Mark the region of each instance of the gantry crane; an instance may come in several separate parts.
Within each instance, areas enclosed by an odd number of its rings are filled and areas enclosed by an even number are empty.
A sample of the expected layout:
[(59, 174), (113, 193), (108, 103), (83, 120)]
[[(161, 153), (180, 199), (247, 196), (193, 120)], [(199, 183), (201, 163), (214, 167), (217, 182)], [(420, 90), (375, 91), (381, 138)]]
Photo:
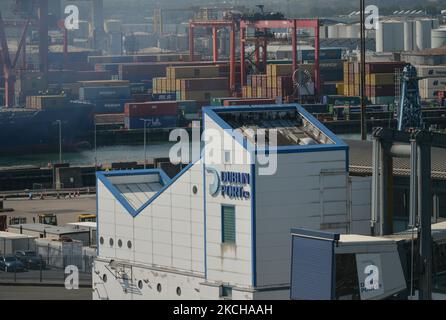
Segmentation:
[[(22, 52), (24, 61), (26, 61), (26, 35), (29, 27), (32, 21), (35, 10), (37, 10), (37, 22), (39, 34), (39, 71), (46, 77), (48, 70), (48, 58), (49, 44), (48, 33), (49, 29), (48, 6), (48, 0), (16, 0), (16, 8), (27, 8), (25, 13), (26, 20), (15, 57), (11, 63), (5, 29), (6, 26), (0, 15), (0, 31), (1, 57), (3, 64), (3, 72), (5, 80), (5, 107), (13, 107), (15, 104), (14, 97), (16, 74), (16, 67), (20, 55)], [(103, 7), (103, 0), (85, 0), (93, 2), (93, 21), (94, 27), (93, 36), (96, 47), (101, 47), (101, 40), (105, 34), (104, 28)], [(64, 48), (64, 54), (67, 55), (67, 46), (66, 33), (65, 31)], [(11, 21), (7, 21), (7, 25), (11, 25)], [(25, 1), (27, 6), (21, 6)]]
[[(3, 66), (3, 70), (5, 86), (5, 107), (15, 107), (15, 102), (14, 98), (15, 94), (16, 68), (20, 55), (22, 53), (25, 61), (26, 41), (26, 37), (27, 31), (31, 21), (32, 15), (32, 9), (28, 15), (27, 19), (24, 25), (20, 40), (19, 41), (17, 51), (12, 62), (11, 60), (5, 29), (5, 25), (0, 12), (0, 30), (1, 58)], [(34, 0), (31, 4), (34, 5)]]
[(320, 94), (321, 83), (319, 62), (320, 46), (319, 19), (282, 19), (281, 16), (271, 15), (271, 20), (258, 20), (240, 15), (230, 16), (225, 20), (190, 21), (189, 26), (189, 48), (191, 59), (195, 53), (194, 42), (194, 28), (198, 26), (213, 27), (213, 60), (218, 61), (217, 42), (217, 28), (226, 27), (230, 28), (230, 88), (234, 96), (237, 95), (235, 74), (236, 70), (235, 66), (236, 60), (236, 46), (235, 35), (238, 30), (240, 38), (240, 83), (242, 86), (246, 84), (246, 59), (245, 55), (246, 35), (247, 28), (254, 28), (259, 36), (256, 45), (255, 55), (257, 67), (260, 63), (259, 47), (262, 46), (262, 56), (263, 64), (266, 65), (267, 61), (267, 41), (266, 30), (273, 28), (284, 28), (291, 30), (292, 44), (292, 74), (294, 74), (298, 68), (297, 53), (297, 28), (309, 28), (314, 30), (315, 46), (315, 63), (314, 78), (316, 94)]

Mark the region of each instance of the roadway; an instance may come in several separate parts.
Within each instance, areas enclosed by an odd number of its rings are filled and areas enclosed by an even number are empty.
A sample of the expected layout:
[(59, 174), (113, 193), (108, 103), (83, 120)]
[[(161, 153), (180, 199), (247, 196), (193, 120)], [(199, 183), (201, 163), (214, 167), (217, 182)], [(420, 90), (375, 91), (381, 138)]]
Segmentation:
[(5, 300), (92, 300), (92, 288), (81, 288), (74, 290), (68, 290), (63, 287), (47, 286), (33, 286), (11, 285), (0, 285), (0, 301)]
[(38, 222), (38, 214), (49, 213), (53, 213), (57, 215), (58, 225), (64, 225), (71, 222), (77, 222), (77, 216), (81, 214), (92, 214), (96, 213), (96, 195), (82, 195), (78, 197), (56, 199), (55, 197), (49, 197), (42, 200), (36, 197), (32, 200), (25, 198), (12, 198), (4, 201), (4, 208), (11, 208), (15, 211), (0, 213), (2, 215), (7, 215), (8, 222), (10, 217), (27, 217), (27, 223), (34, 223), (33, 218), (35, 218), (35, 222)]

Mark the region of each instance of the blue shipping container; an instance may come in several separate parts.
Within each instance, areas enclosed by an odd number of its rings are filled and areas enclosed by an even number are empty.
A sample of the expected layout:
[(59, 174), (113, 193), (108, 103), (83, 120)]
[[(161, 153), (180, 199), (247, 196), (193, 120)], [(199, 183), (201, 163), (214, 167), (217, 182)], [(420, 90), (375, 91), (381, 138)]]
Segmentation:
[(176, 99), (176, 93), (174, 92), (169, 93), (153, 94), (152, 95), (152, 100), (155, 101), (175, 101)]
[(107, 113), (123, 113), (125, 104), (133, 102), (133, 99), (98, 99), (94, 100), (90, 100), (89, 102), (95, 105), (94, 109), (94, 113), (98, 114)]
[(321, 77), (323, 81), (337, 81), (342, 82), (344, 78), (344, 74), (342, 69), (338, 70), (322, 70), (320, 71)]
[[(342, 58), (342, 49), (340, 48), (324, 48), (320, 50), (319, 55), (321, 61), (326, 60), (337, 60)], [(315, 55), (315, 54), (314, 50), (302, 50), (298, 52), (298, 60), (305, 61), (314, 61)]]
[(198, 106), (196, 101), (194, 100), (184, 100), (180, 101), (176, 101), (178, 102), (178, 106), (180, 111), (184, 112), (184, 114), (196, 114), (198, 111)]
[[(174, 128), (178, 126), (177, 120), (178, 120), (176, 116), (159, 116), (155, 117), (145, 117), (147, 125), (145, 126), (148, 128)], [(141, 117), (125, 117), (125, 127), (128, 129), (144, 129), (144, 122)]]
[(87, 101), (91, 100), (100, 99), (127, 99), (131, 97), (131, 90), (129, 86), (118, 86), (116, 87), (81, 87), (79, 90), (79, 99)]
[(98, 71), (107, 71), (111, 72), (112, 75), (118, 75), (119, 73), (119, 64), (115, 63), (106, 63), (102, 64), (97, 64), (95, 65), (95, 69)]

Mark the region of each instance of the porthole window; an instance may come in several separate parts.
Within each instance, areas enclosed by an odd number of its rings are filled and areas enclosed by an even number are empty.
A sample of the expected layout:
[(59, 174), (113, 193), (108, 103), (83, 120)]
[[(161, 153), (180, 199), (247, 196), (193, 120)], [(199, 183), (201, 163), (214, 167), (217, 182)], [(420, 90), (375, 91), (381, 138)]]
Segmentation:
[(181, 288), (179, 287), (177, 287), (176, 290), (177, 295), (180, 296), (181, 296)]
[(104, 243), (104, 239), (101, 235), (100, 240), (100, 244), (103, 245)]
[(118, 241), (118, 245), (121, 249), (122, 245), (122, 241), (120, 238)]
[(114, 244), (114, 242), (112, 238), (111, 237), (109, 240), (109, 244), (112, 248)]
[(107, 275), (105, 274), (103, 274), (102, 279), (105, 284), (107, 281)]
[(130, 250), (132, 247), (132, 242), (130, 241), (127, 242), (127, 246)]
[(138, 283), (138, 288), (141, 289), (143, 288), (143, 282), (140, 280)]
[(193, 192), (193, 194), (197, 194), (198, 190), (197, 186), (193, 186), (192, 190)]
[(162, 287), (160, 283), (158, 283), (157, 286), (157, 291), (160, 292), (162, 291)]

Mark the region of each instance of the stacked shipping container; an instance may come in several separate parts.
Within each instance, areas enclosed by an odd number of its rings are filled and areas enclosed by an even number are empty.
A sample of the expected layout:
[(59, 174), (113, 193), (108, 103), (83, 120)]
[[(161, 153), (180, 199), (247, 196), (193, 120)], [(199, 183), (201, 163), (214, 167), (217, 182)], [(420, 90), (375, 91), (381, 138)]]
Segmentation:
[(166, 77), (155, 78), (153, 81), (153, 93), (168, 93), (176, 92), (176, 100), (195, 100), (202, 104), (209, 103), (212, 98), (229, 95), (229, 81), (227, 77), (229, 71), (229, 67), (227, 63), (223, 64), (194, 66), (171, 66), (166, 68)]
[(85, 102), (91, 103), (95, 105), (94, 112), (97, 113), (122, 113), (124, 110), (124, 104), (134, 101), (131, 94), (130, 83), (127, 81), (117, 81), (109, 80), (107, 81), (84, 81), (80, 83), (81, 86), (79, 90), (79, 100)]
[(124, 120), (126, 129), (139, 129), (144, 128), (144, 123), (146, 123), (147, 128), (171, 128), (177, 126), (178, 114), (178, 103), (174, 101), (166, 101), (162, 102), (155, 102), (133, 103), (127, 103), (125, 106), (125, 118)]
[(156, 101), (140, 103), (127, 103), (125, 106), (124, 118), (125, 127), (128, 129), (139, 129), (144, 128), (144, 119), (148, 128), (157, 129), (171, 128), (183, 125), (183, 122), (187, 123), (188, 121), (199, 119), (199, 115), (200, 109), (196, 101), (192, 100), (186, 100), (182, 101)]
[(416, 65), (417, 73), (419, 77), (427, 77), (419, 81), (420, 99), (431, 100), (439, 98), (441, 100), (441, 92), (446, 90), (446, 66), (438, 66), (420, 65)]
[[(271, 63), (267, 65), (266, 75), (253, 75), (248, 77), (247, 81), (247, 85), (242, 88), (242, 93), (244, 97), (253, 98), (257, 98), (264, 97), (271, 98), (292, 96), (294, 93), (299, 94), (298, 90), (295, 90), (292, 79), (292, 64), (288, 63)], [(336, 94), (339, 86), (343, 83), (343, 60), (334, 60), (332, 61), (324, 61), (320, 63), (320, 72), (322, 84), (322, 94)], [(306, 84), (300, 87), (300, 94), (303, 96), (314, 95), (314, 63), (298, 64), (298, 69), (303, 71), (297, 75), (307, 79), (297, 79)]]
[[(390, 104), (394, 103), (398, 83), (396, 82), (397, 76), (402, 70), (405, 64), (404, 62), (371, 62), (366, 64), (365, 72), (366, 74), (366, 95), (371, 102), (375, 104)], [(360, 64), (357, 62), (344, 62), (344, 96), (360, 96)]]
[(28, 108), (40, 110), (44, 110), (64, 108), (65, 106), (69, 105), (69, 103), (68, 99), (64, 96), (56, 95), (57, 96), (51, 95), (48, 95), (44, 96), (27, 96), (26, 99), (26, 107)]

